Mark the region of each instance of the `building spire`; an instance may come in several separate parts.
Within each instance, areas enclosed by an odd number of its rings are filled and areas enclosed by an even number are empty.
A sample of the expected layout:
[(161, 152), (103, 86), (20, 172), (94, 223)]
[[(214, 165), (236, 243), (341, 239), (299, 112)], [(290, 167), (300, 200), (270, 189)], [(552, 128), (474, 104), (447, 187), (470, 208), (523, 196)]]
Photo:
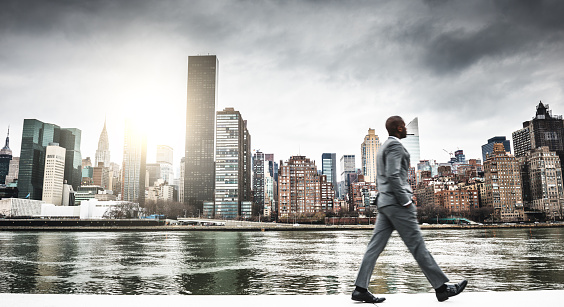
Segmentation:
[(98, 147), (96, 151), (95, 162), (95, 166), (98, 166), (99, 162), (103, 162), (104, 166), (108, 167), (110, 162), (110, 158), (109, 143), (108, 135), (106, 127), (106, 115), (105, 117), (104, 124), (102, 132), (101, 132), (98, 144)]
[(8, 130), (6, 139), (5, 144), (4, 150), (5, 149), (9, 149), (9, 132), (10, 128), (8, 125)]
[(9, 125), (8, 127), (8, 131), (5, 143), (5, 146), (0, 150), (0, 154), (5, 155), (12, 155), (12, 152), (10, 148), (9, 147)]

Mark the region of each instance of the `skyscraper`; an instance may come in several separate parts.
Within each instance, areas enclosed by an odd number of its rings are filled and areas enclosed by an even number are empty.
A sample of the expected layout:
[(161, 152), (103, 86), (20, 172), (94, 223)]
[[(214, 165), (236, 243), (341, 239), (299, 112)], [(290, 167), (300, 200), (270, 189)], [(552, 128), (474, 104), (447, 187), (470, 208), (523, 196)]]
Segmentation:
[(82, 173), (81, 175), (82, 165), (82, 159), (80, 150), (81, 136), (81, 130), (74, 128), (65, 128), (61, 129), (59, 142), (60, 146), (66, 149), (65, 168), (65, 179), (69, 185), (72, 185), (73, 189), (77, 191), (81, 184)]
[[(278, 194), (278, 173), (279, 169), (278, 167), (278, 163), (274, 161), (274, 154), (264, 154), (265, 158), (265, 196), (265, 206), (270, 205), (270, 215), (272, 216), (278, 214), (277, 204)], [(267, 211), (267, 208), (265, 208), (265, 216)]]
[(529, 127), (525, 127), (512, 133), (512, 138), (514, 146), (514, 153), (516, 157), (523, 157), (526, 153), (532, 149), (531, 132)]
[(130, 120), (126, 120), (125, 127), (124, 150), (123, 149), (122, 183), (121, 192), (122, 196), (122, 200), (143, 204), (145, 199), (146, 155), (146, 136), (138, 130)]
[(112, 187), (110, 183), (110, 168), (108, 167), (102, 166), (102, 164), (99, 165), (101, 166), (92, 167), (92, 184), (98, 186), (102, 187), (105, 190), (112, 190)]
[(466, 163), (465, 154), (464, 156), (463, 150), (458, 149), (460, 150), (455, 151), (455, 162), (458, 163)]
[(495, 143), (501, 143), (504, 147), (506, 152), (511, 152), (510, 143), (509, 139), (507, 141), (505, 136), (496, 136), (489, 139), (488, 140), (487, 144), (482, 145), (482, 161), (486, 161), (487, 155), (492, 153), (493, 151), (493, 147)]
[(20, 160), (20, 165), (18, 177), (18, 183), (19, 197), (40, 200), (42, 196), (45, 161), (45, 151), (47, 146), (51, 143), (57, 143), (66, 150), (64, 179), (67, 183), (72, 185), (74, 190), (77, 190), (80, 185), (81, 179), (81, 170), (82, 160), (80, 151), (81, 131), (75, 128), (61, 128), (56, 125), (42, 122), (35, 119), (25, 119), (23, 127), (22, 136)]
[(363, 143), (361, 144), (362, 168), (362, 172), (364, 176), (364, 181), (371, 183), (375, 183), (377, 170), (376, 157), (381, 144), (380, 143), (379, 138), (375, 133), (375, 129), (368, 129), (368, 133), (365, 137)]
[(268, 170), (265, 166), (265, 156), (263, 152), (258, 151), (253, 154), (252, 160), (253, 182), (253, 189), (252, 187), (253, 195), (253, 199), (256, 206), (261, 209), (264, 209), (265, 191), (265, 182), (266, 174)]
[(337, 177), (336, 172), (337, 174), (336, 159), (336, 153), (323, 153), (322, 156), (322, 174), (326, 176), (327, 183), (328, 182), (332, 184), (333, 191), (337, 192)]
[(274, 161), (274, 154), (264, 154), (265, 158), (265, 162), (266, 160), (268, 163), (268, 171), (271, 177), (273, 178), (274, 182), (277, 182), (278, 180), (278, 163)]
[[(222, 111), (217, 112), (217, 143), (215, 191), (215, 216), (223, 218), (235, 218), (239, 216), (250, 217), (252, 212), (247, 212), (248, 206), (242, 206), (244, 202), (249, 202), (251, 199), (251, 174), (250, 135), (246, 126), (246, 121), (243, 120), (240, 113), (232, 108), (226, 108)], [(205, 211), (203, 216), (208, 216)]]
[(549, 109), (549, 105), (540, 102), (537, 107), (536, 115), (529, 121), (523, 122), (523, 128), (514, 132), (513, 135), (513, 140), (515, 156), (520, 157), (524, 156), (527, 151), (530, 150), (539, 148), (546, 145), (550, 151), (556, 152), (562, 162), (564, 158), (564, 121), (561, 115), (552, 115), (552, 113)]
[(62, 203), (63, 197), (63, 188), (65, 168), (66, 149), (60, 146), (56, 143), (50, 143), (46, 148), (45, 154), (46, 154), (44, 170), (43, 183), (42, 200), (47, 203), (53, 204), (59, 207)]
[(174, 174), (173, 167), (173, 148), (167, 145), (157, 145), (157, 154), (156, 161), (160, 166), (160, 177), (169, 184), (173, 183)]
[(19, 157), (12, 157), (12, 159), (10, 162), (9, 167), (8, 174), (6, 177), (6, 184), (12, 183), (16, 181), (18, 179), (19, 169)]
[(484, 203), (488, 207), (494, 208), (493, 216), (502, 221), (518, 221), (523, 220), (524, 214), (524, 210), (522, 198), (522, 192), (520, 170), (519, 163), (515, 157), (507, 153), (502, 144), (496, 143), (492, 154), (490, 154), (484, 163), (485, 183), (485, 192)]
[(341, 172), (341, 184), (340, 186), (341, 190), (339, 194), (341, 198), (348, 194), (350, 183), (349, 178), (349, 174), (356, 174), (355, 163), (355, 155), (343, 155), (340, 160)]
[(185, 198), (184, 199), (184, 194), (185, 168), (185, 159), (183, 156), (180, 161), (180, 171), (178, 191), (178, 200), (179, 202), (183, 202)]
[(93, 166), (98, 166), (99, 162), (102, 162), (104, 167), (109, 167), (110, 165), (110, 160), (109, 141), (107, 132), (106, 127), (106, 120), (104, 123), (103, 129), (100, 135), (98, 145), (95, 156), (95, 165)]
[(184, 195), (184, 202), (202, 208), (204, 201), (213, 201), (214, 197), (215, 173), (214, 153), (217, 98), (218, 60), (214, 54), (207, 56), (189, 56), (188, 61), (187, 99), (186, 122), (185, 166)]
[(542, 212), (548, 218), (553, 220), (562, 218), (563, 213), (564, 197), (563, 182), (560, 159), (556, 153), (549, 150), (547, 146), (541, 146), (541, 147), (528, 151), (524, 157), (519, 157), (522, 171), (521, 175), (523, 190), (523, 200), (525, 203), (525, 213), (533, 216), (538, 212)]
[(6, 138), (5, 145), (0, 151), (0, 184), (6, 184), (6, 176), (8, 175), (10, 166), (10, 162), (12, 159), (12, 152), (10, 148), (9, 147), (9, 130), (8, 128), (8, 133)]
[(162, 178), (161, 175), (161, 171), (160, 164), (158, 163), (147, 163), (146, 166), (146, 176), (145, 187), (149, 187), (154, 185), (156, 181)]
[(420, 161), (420, 147), (419, 138), (418, 119), (416, 116), (406, 127), (407, 131), (407, 135), (405, 139), (400, 140), (410, 155), (410, 163), (412, 167), (416, 167), (418, 162)]

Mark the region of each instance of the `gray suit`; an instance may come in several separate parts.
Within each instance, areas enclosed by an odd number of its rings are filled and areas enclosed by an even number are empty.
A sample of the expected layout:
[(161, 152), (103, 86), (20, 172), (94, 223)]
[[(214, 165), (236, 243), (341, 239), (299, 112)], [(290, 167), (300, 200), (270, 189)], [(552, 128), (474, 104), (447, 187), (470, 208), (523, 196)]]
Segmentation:
[(354, 285), (364, 288), (368, 288), (377, 258), (383, 250), (393, 230), (397, 230), (400, 236), (416, 260), (419, 266), (435, 290), (449, 280), (436, 263), (432, 256), (427, 250), (418, 225), (416, 209), (413, 204), (403, 206), (411, 202), (413, 192), (407, 180), (407, 173), (410, 165), (409, 154), (397, 138), (391, 137), (380, 148), (377, 155), (377, 186), (379, 192), (377, 198), (378, 215), (373, 234), (369, 242)]

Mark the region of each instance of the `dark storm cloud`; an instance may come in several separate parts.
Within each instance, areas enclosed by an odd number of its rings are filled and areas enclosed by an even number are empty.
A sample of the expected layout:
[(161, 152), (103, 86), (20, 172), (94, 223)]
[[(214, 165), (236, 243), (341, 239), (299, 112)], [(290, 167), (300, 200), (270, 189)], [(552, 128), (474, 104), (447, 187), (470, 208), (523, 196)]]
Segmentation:
[[(256, 127), (273, 125), (263, 118), (279, 118), (298, 123), (310, 138), (325, 139), (316, 132), (321, 127), (331, 128), (323, 134), (352, 144), (346, 148), (359, 147), (347, 129), (337, 129), (341, 122), (355, 122), (361, 136), (365, 133), (365, 126), (373, 126), (375, 119), (391, 113), (410, 112), (409, 116), (420, 116), (422, 131), (433, 116), (442, 121), (448, 119), (466, 127), (472, 127), (473, 117), (461, 124), (454, 121), (461, 114), (476, 114), (485, 122), (510, 109), (531, 109), (528, 105), (548, 96), (554, 100), (561, 96), (561, 85), (564, 1), (462, 1), (436, 0), (414, 1), (323, 1), (275, 0), (253, 1), (218, 0), (42, 1), (4, 1), (0, 2), (0, 90), (4, 103), (17, 102), (31, 109), (40, 99), (44, 105), (61, 106), (63, 102), (77, 102), (73, 108), (78, 112), (89, 112), (94, 105), (99, 109), (122, 105), (130, 100), (143, 99), (146, 91), (158, 97), (173, 93), (167, 100), (183, 109), (186, 56), (210, 52), (218, 55), (220, 62), (220, 102), (242, 109), (245, 118)], [(314, 120), (296, 117), (292, 109), (307, 109), (307, 114), (325, 113)], [(260, 130), (253, 137), (256, 141), (274, 139)], [(427, 136), (442, 132), (429, 125)], [(529, 111), (515, 120), (518, 124), (529, 117)], [(156, 81), (178, 86), (162, 90), (163, 84)], [(271, 129), (273, 135), (286, 128)], [(303, 133), (296, 130), (296, 143)], [(371, 114), (360, 120), (358, 114)]]
[[(564, 21), (564, 1), (490, 1), (466, 3), (462, 1), (430, 0), (423, 1), (429, 7), (425, 9), (418, 3), (403, 3), (367, 1), (342, 2), (338, 1), (213, 1), (206, 2), (186, 1), (61, 1), (4, 1), (0, 16), (0, 31), (10, 34), (19, 33), (39, 36), (54, 33), (65, 35), (68, 40), (81, 40), (105, 33), (116, 35), (142, 27), (177, 35), (198, 45), (212, 45), (215, 49), (238, 48), (246, 53), (264, 49), (277, 55), (279, 68), (315, 66), (316, 70), (353, 69), (357, 77), (369, 75), (366, 62), (378, 64), (380, 59), (369, 54), (381, 55), (385, 52), (397, 52), (397, 56), (409, 57), (408, 61), (418, 59), (426, 67), (439, 74), (458, 73), (480, 61), (510, 56), (529, 56), (528, 52), (537, 48), (548, 48), (562, 44)], [(401, 45), (404, 50), (395, 50), (395, 45)], [(393, 21), (382, 14), (392, 15)], [(338, 61), (343, 58), (351, 61)], [(103, 40), (109, 35), (102, 35)]]
[(52, 1), (30, 0), (25, 0), (19, 1), (3, 1), (2, 10), (0, 10), (0, 25), (1, 31), (5, 33), (25, 35), (42, 35), (53, 32), (65, 31), (90, 32), (85, 26), (90, 16), (100, 16), (105, 13), (112, 12), (111, 7), (113, 6), (118, 7), (117, 11), (123, 11), (119, 9), (119, 3), (125, 4), (129, 2), (121, 1), (112, 2), (108, 1), (72, 1), (56, 0)]
[[(506, 57), (531, 57), (542, 49), (548, 49), (562, 46), (564, 35), (564, 2), (560, 1), (494, 1), (492, 6), (483, 4), (483, 8), (491, 9), (493, 11), (482, 11), (483, 16), (476, 16), (476, 20), (482, 20), (476, 26), (471, 28), (460, 26), (451, 29), (443, 27), (446, 31), (439, 33), (430, 40), (423, 56), (424, 63), (437, 73), (457, 73), (483, 60), (496, 60)], [(453, 7), (450, 2), (444, 2), (440, 5), (433, 3), (433, 9), (438, 9), (442, 6), (448, 7), (444, 12), (451, 23), (456, 24), (456, 19), (463, 12), (453, 12), (458, 7)]]

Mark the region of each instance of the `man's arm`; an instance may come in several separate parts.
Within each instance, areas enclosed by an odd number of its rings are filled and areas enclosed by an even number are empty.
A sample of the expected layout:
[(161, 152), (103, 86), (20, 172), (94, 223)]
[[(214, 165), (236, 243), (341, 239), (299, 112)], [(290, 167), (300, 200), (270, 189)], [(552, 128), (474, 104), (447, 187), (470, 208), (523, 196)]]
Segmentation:
[(404, 191), (401, 178), (400, 179), (401, 169), (401, 164), (403, 157), (403, 151), (400, 144), (391, 144), (388, 146), (385, 159), (386, 159), (386, 168), (385, 172), (391, 189), (390, 190), (394, 195), (398, 203), (399, 204), (405, 206), (411, 204), (412, 200), (410, 195)]

